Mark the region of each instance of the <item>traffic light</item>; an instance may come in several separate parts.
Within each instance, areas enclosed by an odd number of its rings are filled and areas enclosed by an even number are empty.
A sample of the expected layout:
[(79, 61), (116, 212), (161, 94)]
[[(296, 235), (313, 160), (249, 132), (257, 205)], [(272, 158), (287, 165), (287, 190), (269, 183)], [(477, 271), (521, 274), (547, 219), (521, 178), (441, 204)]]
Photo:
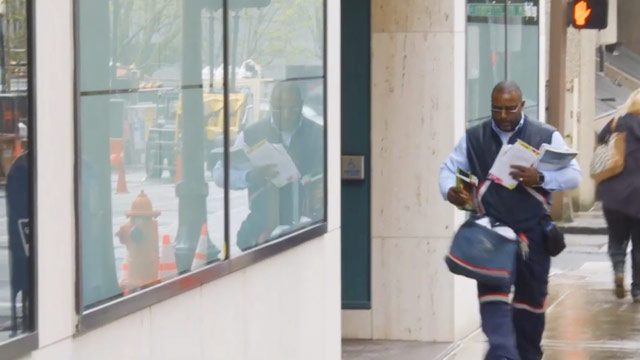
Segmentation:
[(607, 28), (608, 18), (608, 0), (573, 0), (571, 12), (572, 18), (572, 27), (579, 29), (599, 29), (601, 30)]

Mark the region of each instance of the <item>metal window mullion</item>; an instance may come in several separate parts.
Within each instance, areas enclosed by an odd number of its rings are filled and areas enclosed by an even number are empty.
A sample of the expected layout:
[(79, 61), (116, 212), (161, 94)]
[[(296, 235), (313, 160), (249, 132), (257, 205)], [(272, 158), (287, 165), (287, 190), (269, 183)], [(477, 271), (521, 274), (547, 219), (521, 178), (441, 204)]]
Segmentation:
[(73, 73), (73, 102), (74, 134), (73, 138), (74, 142), (74, 208), (75, 218), (74, 230), (76, 235), (75, 240), (75, 306), (76, 314), (81, 315), (83, 312), (83, 280), (82, 251), (83, 245), (81, 235), (81, 223), (84, 216), (80, 210), (81, 200), (80, 200), (82, 177), (81, 165), (78, 159), (81, 159), (81, 139), (80, 102), (81, 98), (80, 75), (80, 40), (79, 36), (80, 16), (80, 7), (79, 0), (73, 1), (73, 43), (74, 55), (73, 53), (75, 67)]
[[(324, 190), (324, 211), (323, 218), (325, 222), (328, 222), (328, 102), (327, 95), (328, 91), (327, 88), (328, 82), (327, 78), (328, 60), (327, 62), (328, 54), (328, 25), (328, 0), (323, 0), (323, 77), (323, 102), (324, 110), (323, 108), (324, 117), (323, 121), (324, 133), (324, 150), (324, 165), (323, 172), (324, 182), (323, 186)], [(371, 15), (371, 4), (368, 10)], [(340, 77), (340, 84), (342, 80)]]
[[(222, 0), (223, 4), (222, 8), (223, 24), (223, 78), (223, 136), (224, 158), (224, 239), (225, 249), (224, 260), (229, 259), (230, 249), (230, 200), (229, 196), (230, 192), (229, 182), (230, 178), (229, 127), (229, 66), (229, 46), (228, 42), (229, 30), (229, 0)], [(235, 72), (235, 69), (230, 70)]]
[(38, 330), (37, 297), (38, 293), (37, 288), (37, 223), (36, 211), (37, 207), (37, 180), (36, 127), (36, 95), (35, 76), (36, 72), (35, 63), (35, 8), (34, 4), (35, 0), (27, 0), (26, 5), (27, 33), (27, 99), (28, 103), (27, 106), (29, 119), (27, 136), (28, 142), (29, 180), (30, 214), (30, 230), (31, 252), (30, 261), (31, 273), (30, 277), (31, 289), (31, 298), (29, 302), (30, 324), (30, 330), (34, 332)]

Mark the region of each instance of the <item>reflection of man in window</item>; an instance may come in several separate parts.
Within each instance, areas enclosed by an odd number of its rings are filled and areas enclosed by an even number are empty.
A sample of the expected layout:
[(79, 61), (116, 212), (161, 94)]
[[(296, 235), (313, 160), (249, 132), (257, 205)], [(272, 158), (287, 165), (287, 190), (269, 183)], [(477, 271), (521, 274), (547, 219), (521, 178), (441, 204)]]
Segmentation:
[[(254, 147), (264, 141), (273, 144), (280, 144), (284, 147), (299, 171), (302, 178), (279, 188), (271, 182), (278, 174), (275, 164), (255, 168), (247, 161), (241, 161), (232, 155), (231, 159), (230, 188), (236, 190), (248, 188), (250, 212), (238, 231), (237, 240), (238, 247), (244, 250), (260, 244), (277, 235), (278, 232), (300, 226), (305, 222), (322, 218), (324, 201), (323, 190), (323, 169), (324, 139), (322, 126), (302, 116), (303, 99), (300, 88), (293, 82), (281, 82), (274, 87), (270, 101), (270, 118), (251, 125), (238, 135), (232, 149), (241, 149), (245, 146)], [(223, 186), (223, 166), (219, 162), (213, 170), (214, 181), (219, 186)]]

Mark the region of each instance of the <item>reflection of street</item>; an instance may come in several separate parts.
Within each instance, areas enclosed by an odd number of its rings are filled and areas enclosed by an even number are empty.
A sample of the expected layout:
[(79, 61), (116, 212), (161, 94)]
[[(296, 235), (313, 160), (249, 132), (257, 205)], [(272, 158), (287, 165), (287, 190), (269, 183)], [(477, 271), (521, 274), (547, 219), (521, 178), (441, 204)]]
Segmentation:
[[(145, 192), (151, 201), (155, 210), (161, 211), (161, 215), (157, 218), (158, 222), (159, 237), (158, 241), (161, 241), (163, 235), (168, 234), (173, 242), (178, 231), (178, 206), (179, 200), (175, 193), (175, 186), (167, 171), (163, 172), (164, 177), (157, 179), (146, 178), (144, 170), (127, 170), (126, 174), (128, 194), (112, 194), (112, 218), (113, 240), (117, 272), (120, 279), (120, 269), (126, 254), (126, 249), (115, 235), (121, 225), (128, 221), (124, 213), (130, 209), (132, 203), (141, 190)], [(209, 194), (207, 200), (207, 219), (210, 239), (219, 249), (223, 249), (224, 237), (224, 190), (216, 186), (210, 178), (210, 174), (206, 173), (206, 178), (209, 188)], [(235, 244), (236, 234), (242, 222), (248, 214), (248, 206), (247, 191), (230, 191), (230, 255), (234, 256), (242, 252)], [(117, 173), (113, 172), (112, 177), (112, 190), (117, 188)]]
[[(6, 201), (5, 190), (3, 187), (0, 191), (0, 342), (9, 338), (10, 330), (11, 303), (10, 295), (11, 291), (10, 284), (9, 254), (8, 243), (8, 236), (6, 212)], [(21, 307), (18, 307), (18, 314), (22, 313)]]

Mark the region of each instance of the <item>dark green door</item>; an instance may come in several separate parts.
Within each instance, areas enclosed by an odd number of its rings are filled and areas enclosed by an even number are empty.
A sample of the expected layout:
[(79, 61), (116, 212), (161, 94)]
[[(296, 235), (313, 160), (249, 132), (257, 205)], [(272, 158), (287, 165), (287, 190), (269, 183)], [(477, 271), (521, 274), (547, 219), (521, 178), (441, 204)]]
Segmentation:
[(365, 179), (360, 181), (342, 181), (342, 307), (346, 309), (369, 309), (371, 304), (370, 267), (371, 248), (370, 225), (370, 71), (370, 0), (342, 0), (342, 89), (342, 108), (341, 112), (342, 124), (342, 155), (364, 155)]

